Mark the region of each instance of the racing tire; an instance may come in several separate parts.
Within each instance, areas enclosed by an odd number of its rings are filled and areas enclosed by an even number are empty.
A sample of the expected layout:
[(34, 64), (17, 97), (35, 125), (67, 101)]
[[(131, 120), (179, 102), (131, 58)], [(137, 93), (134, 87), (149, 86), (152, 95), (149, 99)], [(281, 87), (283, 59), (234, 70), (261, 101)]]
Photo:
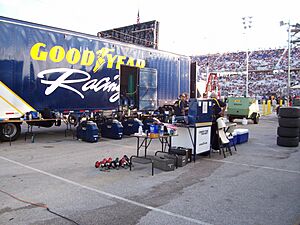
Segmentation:
[(277, 139), (277, 145), (285, 147), (298, 147), (299, 145), (299, 137), (282, 137), (278, 136)]
[(300, 118), (281, 118), (281, 117), (277, 120), (279, 120), (279, 126), (282, 127), (298, 128), (300, 128)]
[(0, 126), (0, 139), (3, 141), (15, 141), (20, 135), (21, 131), (21, 127), (20, 123), (6, 123)]
[(280, 107), (279, 112), (279, 116), (285, 118), (299, 118), (300, 116), (300, 108), (292, 107)]
[(298, 137), (299, 135), (300, 129), (298, 128), (281, 127), (280, 127), (278, 127), (277, 130), (277, 135), (281, 137)]

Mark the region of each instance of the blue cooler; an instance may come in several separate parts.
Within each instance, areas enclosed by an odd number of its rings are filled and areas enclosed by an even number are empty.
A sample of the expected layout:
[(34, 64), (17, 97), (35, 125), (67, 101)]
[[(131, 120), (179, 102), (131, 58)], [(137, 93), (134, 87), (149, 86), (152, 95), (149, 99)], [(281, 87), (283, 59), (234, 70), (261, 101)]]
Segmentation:
[(123, 135), (123, 127), (121, 123), (117, 120), (113, 119), (115, 120), (111, 120), (107, 121), (101, 125), (101, 133), (102, 137), (104, 137), (114, 139), (121, 139)]
[(91, 142), (98, 142), (99, 138), (99, 130), (96, 124), (97, 123), (95, 123), (91, 121), (85, 121), (81, 123), (77, 126), (76, 133), (77, 139), (81, 139), (82, 141)]
[(243, 143), (248, 142), (249, 134), (249, 130), (247, 129), (235, 129), (235, 131), (237, 134), (237, 144), (239, 144)]
[(138, 133), (139, 127), (140, 126), (144, 127), (143, 126), (143, 124), (139, 119), (135, 118), (133, 119), (129, 119), (122, 122), (123, 128), (123, 134), (126, 135), (131, 135), (135, 133)]
[(230, 144), (229, 142), (230, 147), (236, 145), (237, 143), (237, 134), (235, 130), (232, 134), (232, 136), (228, 136), (227, 134), (227, 136), (230, 142)]

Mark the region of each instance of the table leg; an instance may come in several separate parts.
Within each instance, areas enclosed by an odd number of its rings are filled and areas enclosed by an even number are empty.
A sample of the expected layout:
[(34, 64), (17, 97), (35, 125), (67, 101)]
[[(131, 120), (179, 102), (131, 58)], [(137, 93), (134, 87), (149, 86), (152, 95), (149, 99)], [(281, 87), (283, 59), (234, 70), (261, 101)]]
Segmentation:
[(139, 141), (139, 137), (137, 137), (137, 156), (139, 156), (139, 148), (140, 150)]

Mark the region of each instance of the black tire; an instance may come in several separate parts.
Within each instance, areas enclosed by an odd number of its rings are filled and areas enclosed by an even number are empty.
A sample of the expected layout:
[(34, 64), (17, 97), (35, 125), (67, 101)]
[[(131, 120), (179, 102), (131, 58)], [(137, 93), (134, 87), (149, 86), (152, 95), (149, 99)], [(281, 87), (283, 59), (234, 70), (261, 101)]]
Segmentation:
[(277, 139), (277, 145), (287, 147), (297, 147), (299, 144), (299, 137), (282, 137), (278, 136)]
[(0, 126), (0, 139), (3, 141), (14, 141), (19, 137), (21, 132), (21, 128), (20, 123), (6, 123)]
[(300, 128), (300, 118), (281, 118), (281, 117), (277, 120), (279, 120), (279, 126), (282, 127), (298, 128)]
[(299, 131), (300, 129), (298, 128), (294, 128), (282, 127), (278, 127), (277, 130), (277, 135), (283, 137), (298, 137), (299, 135)]
[(253, 119), (254, 124), (258, 124), (259, 120), (259, 117), (257, 117)]
[(68, 117), (68, 121), (71, 125), (76, 126), (78, 122), (78, 119), (76, 115), (74, 114), (70, 114)]
[(228, 118), (229, 122), (233, 122), (234, 121), (234, 117), (230, 116)]
[(258, 124), (259, 120), (259, 115), (256, 114), (258, 113), (254, 113), (251, 115), (252, 121), (253, 119), (254, 124)]
[(279, 112), (279, 116), (285, 118), (299, 118), (300, 116), (300, 108), (294, 107), (280, 107)]

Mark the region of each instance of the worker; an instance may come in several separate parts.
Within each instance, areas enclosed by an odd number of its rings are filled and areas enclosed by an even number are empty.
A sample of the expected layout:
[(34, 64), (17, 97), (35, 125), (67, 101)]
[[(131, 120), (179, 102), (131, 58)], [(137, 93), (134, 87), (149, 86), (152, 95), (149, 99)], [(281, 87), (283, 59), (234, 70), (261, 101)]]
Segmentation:
[(180, 95), (179, 98), (174, 104), (175, 115), (178, 116), (186, 116), (188, 113), (188, 106), (187, 95), (183, 93), (183, 94)]
[(212, 92), (210, 96), (210, 97), (212, 100), (213, 108), (212, 106), (213, 112), (213, 117), (211, 131), (211, 144), (213, 151), (217, 151), (218, 152), (220, 150), (219, 141), (218, 142), (219, 137), (217, 133), (217, 128), (218, 130), (217, 123), (217, 119), (224, 116), (225, 111), (226, 107), (226, 103), (218, 99), (217, 98), (217, 94), (213, 92)]

